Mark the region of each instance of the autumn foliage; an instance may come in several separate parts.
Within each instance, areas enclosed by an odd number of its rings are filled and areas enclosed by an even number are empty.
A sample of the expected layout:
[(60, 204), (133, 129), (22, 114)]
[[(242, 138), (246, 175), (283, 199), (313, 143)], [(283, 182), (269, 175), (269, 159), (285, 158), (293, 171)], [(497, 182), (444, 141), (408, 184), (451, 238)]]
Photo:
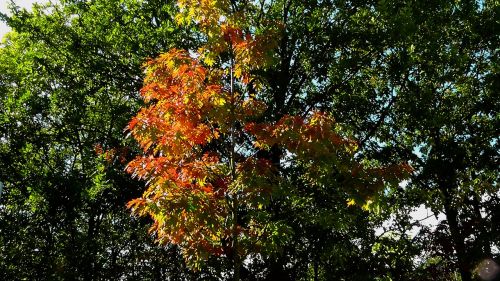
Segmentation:
[(275, 237), (287, 232), (286, 222), (273, 220), (269, 204), (285, 192), (286, 180), (279, 171), (286, 165), (300, 164), (311, 180), (329, 173), (324, 171), (333, 168), (344, 175), (345, 181), (339, 184), (353, 198), (350, 202), (364, 204), (391, 180), (400, 180), (412, 169), (408, 166), (371, 167), (356, 161), (353, 155), (357, 148), (357, 142), (342, 135), (339, 127), (329, 113), (318, 111), (305, 112), (300, 116), (283, 114), (270, 117), (266, 101), (259, 93), (259, 89), (267, 86), (258, 79), (256, 70), (271, 67), (280, 29), (279, 23), (269, 23), (266, 34), (253, 34), (244, 25), (244, 17), (240, 14), (231, 14), (225, 1), (178, 1), (181, 11), (177, 19), (180, 24), (196, 23), (207, 37), (207, 43), (197, 53), (173, 49), (145, 63), (146, 75), (141, 94), (147, 105), (130, 122), (127, 129), (143, 149), (143, 154), (128, 164), (127, 171), (148, 184), (142, 197), (127, 203), (135, 215), (150, 215), (154, 222), (151, 229), (160, 243), (173, 243), (179, 245), (189, 263), (195, 267), (210, 255), (231, 257), (237, 262), (250, 253), (269, 251), (277, 246)]

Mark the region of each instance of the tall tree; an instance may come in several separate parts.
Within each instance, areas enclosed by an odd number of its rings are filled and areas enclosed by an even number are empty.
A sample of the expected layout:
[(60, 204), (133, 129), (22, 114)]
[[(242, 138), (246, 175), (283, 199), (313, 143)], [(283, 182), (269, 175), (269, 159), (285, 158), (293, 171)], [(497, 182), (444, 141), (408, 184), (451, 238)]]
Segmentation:
[[(128, 203), (135, 213), (141, 215), (150, 215), (155, 221), (152, 228), (159, 242), (179, 244), (188, 262), (195, 267), (210, 254), (228, 257), (232, 262), (234, 280), (240, 280), (243, 262), (247, 256), (276, 254), (278, 248), (284, 245), (290, 233), (290, 217), (280, 217), (282, 207), (302, 199), (298, 193), (295, 198), (289, 196), (302, 188), (317, 189), (311, 193), (328, 192), (343, 194), (341, 201), (327, 203), (339, 204), (345, 208), (357, 202), (368, 208), (377, 192), (386, 186), (400, 181), (412, 169), (406, 165), (383, 166), (365, 161), (356, 161), (353, 156), (357, 146), (356, 142), (342, 136), (340, 128), (329, 115), (312, 107), (295, 116), (288, 113), (301, 110), (292, 106), (284, 108), (284, 101), (293, 102), (295, 93), (277, 91), (261, 72), (276, 72), (274, 60), (280, 58), (279, 47), (282, 22), (272, 17), (256, 22), (249, 13), (259, 8), (254, 4), (219, 1), (179, 1), (181, 12), (176, 17), (180, 23), (196, 23), (206, 42), (195, 56), (176, 48), (147, 63), (145, 85), (140, 92), (149, 106), (142, 109), (130, 123), (128, 129), (141, 146), (145, 154), (130, 163), (128, 169), (134, 176), (148, 181), (148, 187), (143, 196)], [(267, 278), (285, 278), (277, 267), (285, 265), (279, 262)], [(288, 85), (287, 77), (280, 77), (279, 86)], [(272, 14), (272, 7), (262, 7)], [(354, 197), (347, 205), (347, 196)]]

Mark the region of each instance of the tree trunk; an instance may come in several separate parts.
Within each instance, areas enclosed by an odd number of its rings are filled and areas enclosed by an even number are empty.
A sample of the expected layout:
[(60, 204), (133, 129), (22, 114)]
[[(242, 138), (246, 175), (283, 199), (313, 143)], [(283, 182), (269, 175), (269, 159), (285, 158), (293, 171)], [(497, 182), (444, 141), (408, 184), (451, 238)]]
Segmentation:
[(447, 185), (442, 184), (440, 184), (440, 189), (444, 197), (444, 207), (445, 213), (450, 230), (451, 236), (457, 255), (458, 267), (461, 277), (461, 281), (472, 281), (472, 275), (470, 269), (470, 262), (468, 261), (466, 248), (464, 238), (460, 229), (458, 219), (458, 212), (456, 208), (452, 205), (452, 198)]

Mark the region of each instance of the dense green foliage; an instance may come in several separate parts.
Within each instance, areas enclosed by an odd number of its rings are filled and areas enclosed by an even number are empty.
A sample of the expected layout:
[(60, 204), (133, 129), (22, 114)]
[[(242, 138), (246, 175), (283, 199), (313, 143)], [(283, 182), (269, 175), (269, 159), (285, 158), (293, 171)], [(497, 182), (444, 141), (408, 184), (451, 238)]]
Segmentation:
[[(272, 66), (258, 73), (261, 95), (266, 98), (268, 119), (315, 110), (330, 112), (342, 127), (343, 132), (359, 141), (358, 159), (374, 166), (408, 162), (414, 169), (412, 177), (399, 187), (387, 185), (366, 209), (346, 204), (349, 196), (342, 187), (346, 180), (333, 173), (322, 175), (317, 182), (306, 182), (303, 166), (285, 166), (283, 170), (285, 196), (278, 197), (269, 208), (274, 220), (286, 222), (288, 228), (275, 248), (262, 255), (249, 256), (240, 274), (243, 280), (483, 280), (485, 261), (500, 263), (500, 194), (498, 190), (499, 172), (499, 24), (500, 5), (496, 0), (473, 1), (310, 1), (256, 1), (261, 10), (245, 11), (246, 1), (231, 1), (235, 9), (247, 12), (252, 24), (275, 21), (283, 25)], [(181, 27), (174, 22), (178, 7), (173, 1), (137, 0), (65, 0), (28, 11), (13, 8), (11, 16), (0, 16), (13, 29), (0, 44), (0, 181), (5, 185), (0, 196), (0, 280), (223, 280), (231, 277), (231, 263), (223, 257), (211, 258), (197, 273), (188, 269), (175, 246), (158, 246), (147, 230), (151, 221), (131, 217), (124, 204), (142, 193), (144, 183), (132, 180), (124, 171), (126, 163), (140, 153), (133, 141), (125, 136), (123, 129), (142, 104), (138, 94), (143, 79), (142, 62), (174, 47), (195, 50), (206, 40), (195, 27)], [(446, 218), (433, 229), (411, 218), (411, 211), (422, 205)]]
[(144, 3), (137, 1), (95, 1), (88, 3), (66, 1), (62, 6), (34, 7), (33, 11), (15, 10), (7, 23), (16, 31), (5, 37), (0, 51), (1, 99), (0, 136), (0, 177), (5, 186), (1, 199), (0, 228), (0, 280), (55, 280), (139, 278), (163, 278), (173, 267), (175, 274), (182, 274), (182, 263), (178, 262), (176, 249), (160, 249), (154, 247), (147, 234), (147, 222), (131, 219), (123, 204), (140, 193), (141, 185), (132, 181), (123, 171), (126, 160), (133, 152), (124, 148), (131, 145), (124, 139), (123, 130), (129, 118), (138, 107), (137, 90), (142, 84), (140, 66), (145, 59), (181, 40), (182, 31), (176, 29), (170, 20), (169, 7), (158, 2)]

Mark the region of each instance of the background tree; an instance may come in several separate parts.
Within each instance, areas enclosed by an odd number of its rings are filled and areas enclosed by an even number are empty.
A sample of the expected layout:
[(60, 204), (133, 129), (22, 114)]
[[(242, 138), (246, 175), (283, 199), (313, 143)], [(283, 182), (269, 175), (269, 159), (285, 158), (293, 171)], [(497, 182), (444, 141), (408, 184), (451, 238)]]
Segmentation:
[[(447, 220), (433, 232), (427, 232), (430, 236), (421, 235), (432, 242), (420, 250), (430, 264), (422, 264), (421, 270), (429, 272), (438, 267), (444, 267), (441, 278), (448, 279), (456, 270), (461, 274), (461, 280), (471, 280), (474, 269), (484, 258), (499, 257), (490, 250), (492, 246), (497, 247), (498, 242), (492, 222), (498, 200), (498, 73), (496, 75), (498, 34), (494, 32), (494, 17), (498, 15), (498, 4), (493, 1), (468, 1), (453, 3), (436, 2), (428, 3), (381, 1), (356, 12), (351, 23), (366, 26), (372, 35), (362, 35), (366, 39), (360, 49), (348, 49), (340, 54), (340, 64), (366, 54), (371, 62), (362, 64), (348, 85), (356, 95), (333, 88), (338, 119), (353, 124), (354, 132), (360, 132), (366, 140), (362, 149), (383, 159), (408, 159), (416, 169), (413, 178), (404, 189), (395, 190), (389, 202), (398, 202), (395, 212), (424, 204), (436, 214), (443, 213)], [(424, 278), (422, 274), (413, 278)]]
[(124, 206), (126, 202), (138, 194), (141, 185), (133, 181), (123, 172), (125, 164), (134, 152), (133, 145), (123, 140), (123, 130), (131, 115), (138, 107), (137, 91), (141, 84), (141, 62), (173, 44), (189, 44), (187, 40), (181, 43), (182, 34), (186, 32), (176, 27), (170, 16), (175, 6), (153, 1), (65, 1), (60, 3), (34, 7), (31, 12), (14, 8), (10, 17), (2, 16), (14, 30), (3, 41), (0, 51), (0, 139), (0, 179), (5, 185), (0, 205), (0, 279), (9, 280), (31, 279), (35, 280), (154, 279), (188, 276), (175, 248), (158, 248), (153, 246), (147, 232), (146, 221), (131, 219)]

